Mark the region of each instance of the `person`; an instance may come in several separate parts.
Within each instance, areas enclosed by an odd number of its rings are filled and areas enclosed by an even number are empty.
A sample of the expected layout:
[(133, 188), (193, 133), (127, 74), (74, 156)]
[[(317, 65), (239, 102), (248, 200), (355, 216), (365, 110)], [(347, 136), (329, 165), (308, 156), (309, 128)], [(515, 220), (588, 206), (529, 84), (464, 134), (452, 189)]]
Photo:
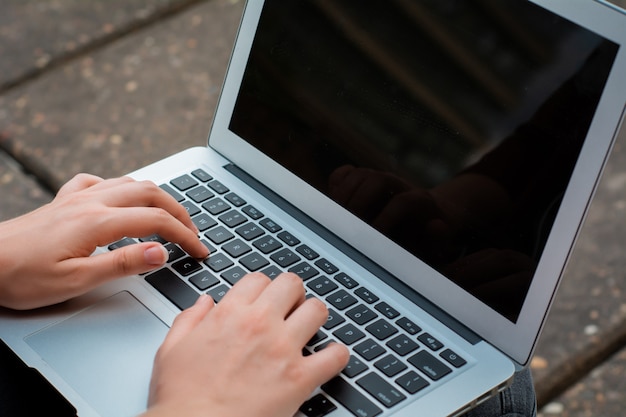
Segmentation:
[[(155, 357), (147, 410), (141, 417), (190, 416), (292, 416), (315, 388), (341, 371), (348, 363), (349, 353), (345, 346), (334, 342), (316, 353), (304, 356), (301, 349), (326, 320), (328, 312), (324, 304), (315, 298), (306, 298), (302, 282), (297, 275), (285, 273), (272, 280), (260, 273), (251, 273), (238, 282), (216, 306), (209, 295), (201, 295), (195, 304), (178, 315)], [(136, 181), (126, 177), (105, 180), (88, 174), (79, 174), (62, 187), (52, 202), (32, 212), (0, 224), (0, 306), (17, 310), (31, 309), (62, 302), (84, 293), (109, 280), (133, 274), (144, 273), (161, 266), (167, 261), (168, 253), (159, 242), (144, 242), (92, 256), (95, 249), (128, 236), (140, 237), (157, 233), (165, 239), (178, 244), (192, 256), (200, 259), (210, 255), (198, 238), (198, 231), (182, 206), (153, 183)], [(527, 371), (516, 378), (513, 387), (471, 412), (482, 416), (535, 415), (533, 384)], [(24, 257), (25, 247), (33, 255)], [(43, 231), (46, 237), (34, 239)]]

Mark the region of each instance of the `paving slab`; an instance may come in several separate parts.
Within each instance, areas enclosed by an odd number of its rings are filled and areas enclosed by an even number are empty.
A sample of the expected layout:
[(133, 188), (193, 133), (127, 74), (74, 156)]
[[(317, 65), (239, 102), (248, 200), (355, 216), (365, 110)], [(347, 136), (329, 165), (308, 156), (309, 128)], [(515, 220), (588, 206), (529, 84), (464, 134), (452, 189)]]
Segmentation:
[(37, 182), (35, 178), (23, 172), (20, 166), (8, 155), (0, 151), (0, 221), (8, 220), (35, 209), (51, 200), (52, 196), (48, 191)]
[(584, 379), (576, 383), (564, 394), (544, 407), (538, 417), (623, 417), (626, 412), (626, 377), (626, 349), (623, 349), (612, 357), (604, 364), (596, 368)]
[(243, 1), (214, 0), (197, 5), (174, 17), (123, 38), (103, 49), (54, 70), (23, 86), (13, 89), (0, 97), (0, 130), (5, 138), (0, 145), (27, 166), (29, 170), (48, 183), (51, 189), (56, 189), (75, 174), (84, 171), (107, 177), (120, 175), (186, 147), (205, 144), (213, 113), (242, 11)]
[(189, 4), (195, 3), (199, 0), (49, 0), (45, 1), (1, 0), (0, 5), (0, 56), (11, 58), (0, 60), (0, 91), (40, 72), (50, 66), (85, 49), (119, 35), (172, 12)]

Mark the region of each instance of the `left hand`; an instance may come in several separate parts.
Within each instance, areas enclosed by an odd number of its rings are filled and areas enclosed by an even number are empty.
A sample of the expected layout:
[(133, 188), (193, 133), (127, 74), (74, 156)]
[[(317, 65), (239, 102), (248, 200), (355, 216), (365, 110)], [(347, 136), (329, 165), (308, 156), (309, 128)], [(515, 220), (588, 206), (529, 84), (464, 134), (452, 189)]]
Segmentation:
[(61, 302), (84, 293), (108, 280), (151, 270), (167, 262), (167, 253), (160, 243), (148, 242), (127, 246), (108, 253), (91, 256), (97, 246), (105, 246), (124, 237), (142, 237), (157, 233), (168, 241), (179, 243), (192, 257), (203, 258), (208, 256), (208, 250), (198, 239), (197, 230), (184, 208), (165, 192), (151, 182), (138, 182), (126, 177), (107, 180), (81, 173), (64, 185), (52, 202), (28, 214), (0, 224), (0, 305), (16, 309), (29, 309)]

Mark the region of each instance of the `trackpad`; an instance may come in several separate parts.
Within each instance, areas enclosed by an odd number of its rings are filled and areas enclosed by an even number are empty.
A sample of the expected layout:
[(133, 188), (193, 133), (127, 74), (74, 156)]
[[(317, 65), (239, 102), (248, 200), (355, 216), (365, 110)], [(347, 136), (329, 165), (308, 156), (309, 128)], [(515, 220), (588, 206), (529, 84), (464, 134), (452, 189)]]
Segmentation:
[(147, 402), (149, 382), (155, 353), (167, 334), (168, 327), (128, 292), (121, 292), (59, 323), (28, 336), (25, 340), (71, 387), (99, 413), (104, 417), (134, 416), (145, 410)]

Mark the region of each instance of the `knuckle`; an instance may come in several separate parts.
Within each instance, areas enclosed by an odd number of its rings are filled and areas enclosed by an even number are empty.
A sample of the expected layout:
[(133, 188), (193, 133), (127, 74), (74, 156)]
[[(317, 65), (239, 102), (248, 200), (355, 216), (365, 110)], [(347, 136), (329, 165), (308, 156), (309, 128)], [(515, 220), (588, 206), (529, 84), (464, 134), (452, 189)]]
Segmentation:
[(133, 258), (131, 252), (128, 248), (123, 248), (113, 252), (115, 256), (114, 266), (118, 275), (125, 275), (130, 273), (133, 271), (134, 265)]
[(317, 298), (313, 297), (307, 300), (312, 306), (312, 307), (315, 311), (315, 313), (321, 315), (319, 316), (327, 317), (328, 315), (328, 309), (326, 305), (320, 300)]

